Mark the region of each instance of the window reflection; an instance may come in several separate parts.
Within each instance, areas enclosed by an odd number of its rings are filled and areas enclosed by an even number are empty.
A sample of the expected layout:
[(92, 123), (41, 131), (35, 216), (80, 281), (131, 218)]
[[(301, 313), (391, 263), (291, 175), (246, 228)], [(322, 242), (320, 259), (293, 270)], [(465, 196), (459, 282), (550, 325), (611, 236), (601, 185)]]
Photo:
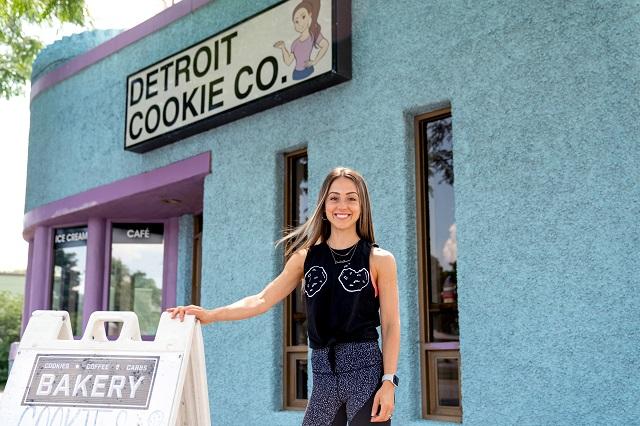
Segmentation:
[(54, 254), (51, 305), (52, 310), (63, 310), (69, 313), (72, 330), (77, 335), (81, 334), (82, 328), (86, 258), (87, 227), (78, 227), (74, 228), (64, 228), (56, 229), (54, 233)]
[(437, 360), (437, 377), (438, 399), (439, 405), (444, 406), (456, 407), (460, 405), (459, 396), (458, 359), (450, 358), (442, 358)]
[[(308, 159), (306, 153), (292, 159), (291, 169), (292, 175), (292, 201), (291, 226), (297, 226), (305, 222), (308, 218), (308, 169), (307, 165)], [(292, 303), (292, 328), (291, 333), (293, 345), (307, 345), (307, 313), (302, 291), (299, 285), (294, 292), (291, 299)]]
[(307, 399), (308, 395), (307, 391), (308, 385), (307, 380), (308, 376), (307, 365), (308, 363), (306, 359), (300, 359), (296, 361), (296, 399)]
[[(160, 223), (121, 223), (112, 225), (112, 238), (109, 301), (109, 310), (120, 311), (133, 311), (137, 314), (142, 335), (154, 335), (160, 318), (162, 302), (163, 272), (163, 257), (164, 250), (163, 241), (164, 225)], [(110, 323), (108, 332), (111, 336), (119, 334), (120, 323)]]
[(429, 301), (431, 322), (430, 341), (454, 341), (459, 339), (457, 304), (457, 282), (456, 278), (457, 248), (453, 185), (454, 181), (451, 116), (423, 123), (423, 137), (426, 142), (426, 153), (429, 218)]
[(296, 158), (293, 165), (294, 171), (294, 183), (293, 190), (295, 191), (293, 224), (291, 225), (297, 226), (305, 222), (308, 218), (308, 179), (307, 156), (305, 155)]
[(297, 286), (292, 296), (292, 323), (293, 327), (292, 334), (292, 345), (307, 345), (307, 318), (306, 305), (303, 298), (303, 293), (300, 286)]

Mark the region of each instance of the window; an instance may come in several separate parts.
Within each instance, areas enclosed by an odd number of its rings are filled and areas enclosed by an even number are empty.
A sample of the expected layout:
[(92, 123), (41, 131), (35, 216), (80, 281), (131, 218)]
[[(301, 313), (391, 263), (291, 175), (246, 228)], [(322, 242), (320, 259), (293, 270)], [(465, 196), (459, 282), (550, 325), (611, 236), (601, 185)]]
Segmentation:
[(423, 393), (423, 418), (461, 421), (462, 412), (460, 388), (460, 361), (456, 271), (457, 259), (455, 214), (454, 207), (454, 184), (452, 122), (450, 110), (446, 109), (420, 116), (415, 119), (417, 165), (416, 170), (417, 187), (418, 239), (420, 299), (421, 357)]
[(72, 330), (77, 334), (81, 334), (83, 327), (83, 309), (85, 286), (85, 277), (87, 246), (87, 227), (59, 228), (54, 230), (54, 251), (51, 301), (51, 310), (64, 310), (69, 313)]
[[(109, 287), (108, 309), (115, 311), (135, 311), (139, 321), (141, 335), (155, 335), (162, 309), (163, 271), (164, 245), (164, 223), (112, 223), (110, 280)], [(108, 335), (113, 336), (119, 334), (121, 323), (109, 323)]]
[[(307, 320), (306, 307), (301, 286), (298, 286), (295, 291), (286, 298), (284, 312), (285, 317), (284, 344), (284, 401), (285, 409), (304, 409), (307, 404), (307, 368), (308, 364), (307, 355), (308, 351), (307, 342)], [(306, 221), (308, 217), (308, 179), (307, 154), (305, 149), (285, 155), (285, 228), (291, 228), (297, 226)]]

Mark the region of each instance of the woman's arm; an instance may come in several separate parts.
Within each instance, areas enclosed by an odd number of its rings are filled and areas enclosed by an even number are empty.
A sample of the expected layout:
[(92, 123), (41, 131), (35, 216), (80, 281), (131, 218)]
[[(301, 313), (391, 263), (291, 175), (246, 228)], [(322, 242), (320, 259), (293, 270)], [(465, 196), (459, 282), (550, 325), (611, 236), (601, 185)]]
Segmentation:
[[(374, 267), (377, 273), (377, 281), (379, 293), (382, 336), (382, 349), (384, 374), (396, 374), (400, 345), (400, 325), (399, 304), (396, 263), (392, 254), (384, 250), (374, 248)], [(393, 383), (385, 380), (375, 397), (372, 412), (372, 422), (385, 422), (393, 412), (395, 403), (394, 393), (395, 389)]]
[(317, 54), (313, 60), (307, 61), (306, 60), (305, 66), (308, 67), (314, 66), (316, 64), (323, 58), (327, 51), (329, 46), (329, 44), (327, 40), (323, 38), (319, 43), (318, 46), (319, 46), (319, 50)]
[(263, 313), (290, 294), (301, 281), (303, 277), (304, 263), (306, 255), (306, 250), (300, 250), (291, 256), (280, 275), (266, 286), (260, 293), (246, 297), (231, 304), (210, 310), (195, 305), (174, 307), (166, 310), (171, 313), (172, 318), (178, 317), (183, 320), (185, 314), (193, 314), (203, 324), (214, 322), (246, 319)]
[(289, 66), (293, 62), (294, 58), (294, 55), (288, 51), (283, 41), (279, 41), (274, 44), (275, 49), (276, 48), (281, 49), (283, 57), (284, 62)]
[(384, 368), (384, 374), (395, 374), (397, 371), (397, 363), (399, 354), (400, 342), (400, 322), (398, 293), (397, 274), (395, 259), (392, 254), (386, 251), (378, 249), (382, 254), (379, 255), (379, 260), (377, 269), (380, 306), (382, 337), (383, 345), (382, 345)]

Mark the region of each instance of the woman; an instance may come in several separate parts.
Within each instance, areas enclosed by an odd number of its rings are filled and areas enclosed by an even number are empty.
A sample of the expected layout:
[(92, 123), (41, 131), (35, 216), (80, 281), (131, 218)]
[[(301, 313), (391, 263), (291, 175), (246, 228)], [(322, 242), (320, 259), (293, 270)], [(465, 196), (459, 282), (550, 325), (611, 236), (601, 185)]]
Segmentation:
[[(321, 32), (321, 27), (318, 21), (318, 16), (320, 8), (320, 0), (304, 0), (294, 8), (292, 15), (295, 31), (301, 35), (293, 41), (291, 45), (291, 51), (287, 50), (285, 43), (281, 40), (275, 43), (274, 47), (280, 49), (282, 53), (284, 62), (289, 66), (295, 60), (296, 64), (292, 76), (292, 80), (301, 80), (310, 76), (314, 71), (314, 67), (325, 55), (329, 47), (329, 43), (323, 36)], [(313, 49), (318, 49), (318, 52), (312, 61), (311, 57)]]
[[(340, 167), (331, 171), (324, 181), (315, 210), (307, 221), (281, 240), (287, 247), (285, 254), (288, 259), (281, 274), (259, 293), (226, 306), (208, 310), (193, 305), (168, 309), (173, 318), (178, 317), (182, 320), (185, 314), (193, 314), (203, 323), (244, 319), (263, 313), (290, 294), (302, 280), (308, 315), (308, 333), (312, 353), (313, 387), (303, 422), (303, 426), (328, 425), (360, 425), (372, 423), (389, 424), (394, 409), (397, 361), (399, 352), (400, 334), (396, 264), (392, 254), (376, 247), (368, 191), (363, 177), (357, 171)], [(382, 332), (382, 353), (379, 348), (377, 328), (380, 324)]]

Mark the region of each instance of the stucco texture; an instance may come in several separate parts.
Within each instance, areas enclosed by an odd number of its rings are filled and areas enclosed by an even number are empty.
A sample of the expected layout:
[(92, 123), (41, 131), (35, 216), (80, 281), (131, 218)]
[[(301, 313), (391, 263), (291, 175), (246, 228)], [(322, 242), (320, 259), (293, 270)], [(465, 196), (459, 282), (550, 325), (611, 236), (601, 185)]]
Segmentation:
[[(308, 146), (311, 197), (314, 201), (322, 179), (332, 166), (345, 165), (362, 171), (370, 186), (378, 243), (395, 254), (398, 266), (402, 335), (395, 425), (441, 424), (421, 419), (413, 116), (450, 104), (453, 118), (463, 422), (470, 425), (629, 425), (638, 423), (640, 384), (638, 290), (640, 191), (640, 104), (640, 3), (636, 1), (527, 2), (401, 1), (353, 0), (353, 80), (141, 155), (123, 151), (126, 76), (270, 6), (274, 1), (218, 0), (42, 93), (32, 103), (26, 209), (210, 150), (213, 158), (212, 173), (205, 179), (202, 282), (202, 304), (215, 307), (257, 292), (280, 271), (281, 255), (273, 246), (282, 225), (282, 153), (303, 146)], [(303, 413), (282, 411), (282, 309), (280, 305), (262, 316), (239, 322), (217, 324), (204, 329), (212, 419), (216, 425), (299, 425)], [(181, 262), (189, 261), (185, 242), (181, 247)]]

